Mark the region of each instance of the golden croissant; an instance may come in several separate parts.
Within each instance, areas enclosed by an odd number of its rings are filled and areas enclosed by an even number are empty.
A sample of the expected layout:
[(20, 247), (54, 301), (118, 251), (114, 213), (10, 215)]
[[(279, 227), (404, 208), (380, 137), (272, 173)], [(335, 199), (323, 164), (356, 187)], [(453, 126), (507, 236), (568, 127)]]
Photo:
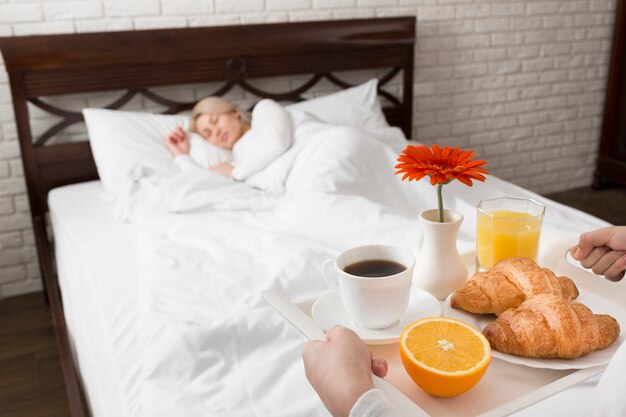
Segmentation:
[(485, 327), (483, 332), (493, 348), (504, 353), (508, 353), (531, 358), (551, 358), (572, 359), (609, 346), (619, 337), (620, 327), (617, 321), (609, 315), (595, 314), (585, 305), (577, 302), (569, 302), (560, 297), (552, 295), (538, 295), (524, 301), (518, 308), (505, 311), (496, 320)]
[(450, 301), (452, 307), (459, 308), (472, 313), (486, 314), (491, 313), (499, 315), (508, 309), (517, 307), (528, 298), (540, 294), (552, 294), (568, 300), (575, 299), (579, 295), (578, 290), (572, 280), (566, 277), (558, 277), (551, 271), (536, 264), (533, 260), (526, 258), (509, 258), (499, 262), (486, 272), (475, 273), (462, 287), (454, 292)]

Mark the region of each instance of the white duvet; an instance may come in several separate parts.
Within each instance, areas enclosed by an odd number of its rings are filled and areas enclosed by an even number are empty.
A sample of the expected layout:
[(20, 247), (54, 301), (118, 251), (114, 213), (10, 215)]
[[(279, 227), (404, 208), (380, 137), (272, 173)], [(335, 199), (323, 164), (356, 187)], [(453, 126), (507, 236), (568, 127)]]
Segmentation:
[[(140, 225), (141, 278), (139, 292), (144, 330), (149, 334), (142, 365), (142, 404), (138, 416), (324, 416), (329, 415), (305, 378), (300, 354), (304, 338), (262, 300), (260, 292), (275, 288), (293, 298), (310, 295), (326, 288), (321, 277), (321, 262), (350, 246), (373, 243), (384, 243), (407, 247), (417, 254), (423, 237), (417, 219), (418, 212), (436, 205), (435, 189), (426, 181), (403, 183), (394, 173), (395, 158), (406, 144), (396, 130), (365, 132), (350, 128), (324, 125), (302, 116), (294, 124), (295, 145), (266, 169), (245, 183), (233, 183), (210, 174), (154, 181), (133, 199), (133, 217)], [(481, 198), (502, 195), (531, 197), (547, 203), (546, 224), (577, 233), (606, 225), (599, 220), (553, 202), (491, 176), (485, 182), (470, 187), (454, 182), (443, 188), (446, 207), (461, 211), (465, 217), (458, 239), (459, 251), (472, 249), (475, 224), (475, 206)]]

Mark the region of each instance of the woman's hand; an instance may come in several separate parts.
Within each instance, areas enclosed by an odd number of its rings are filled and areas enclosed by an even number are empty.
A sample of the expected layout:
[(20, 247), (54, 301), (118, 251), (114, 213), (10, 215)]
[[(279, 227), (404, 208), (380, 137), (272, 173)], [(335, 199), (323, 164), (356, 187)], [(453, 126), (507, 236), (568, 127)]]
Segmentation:
[(190, 148), (190, 143), (189, 139), (187, 135), (180, 126), (169, 133), (166, 143), (167, 147), (174, 157), (181, 155), (185, 155), (189, 154)]
[(594, 273), (600, 275), (604, 275), (606, 279), (613, 281), (619, 281), (624, 277), (626, 266), (626, 226), (612, 226), (581, 234), (578, 245), (571, 249), (570, 252), (575, 260), (580, 261), (582, 266), (586, 268), (591, 268)]
[(233, 166), (231, 163), (227, 162), (222, 162), (209, 167), (209, 170), (214, 171), (223, 175), (229, 178), (233, 178), (232, 172), (233, 170)]

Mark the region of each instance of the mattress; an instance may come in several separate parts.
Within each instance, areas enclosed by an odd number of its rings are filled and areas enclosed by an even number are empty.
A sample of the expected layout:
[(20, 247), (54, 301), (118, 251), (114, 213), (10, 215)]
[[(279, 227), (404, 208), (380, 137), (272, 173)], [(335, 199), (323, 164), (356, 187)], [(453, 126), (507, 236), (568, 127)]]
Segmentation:
[(136, 408), (140, 406), (139, 396), (140, 356), (145, 342), (140, 331), (140, 318), (137, 299), (138, 264), (137, 259), (137, 233), (135, 225), (118, 222), (113, 217), (112, 202), (108, 200), (99, 181), (95, 181), (67, 186), (52, 190), (49, 195), (49, 206), (54, 238), (59, 280), (70, 339), (81, 379), (93, 417), (129, 416), (135, 414)]

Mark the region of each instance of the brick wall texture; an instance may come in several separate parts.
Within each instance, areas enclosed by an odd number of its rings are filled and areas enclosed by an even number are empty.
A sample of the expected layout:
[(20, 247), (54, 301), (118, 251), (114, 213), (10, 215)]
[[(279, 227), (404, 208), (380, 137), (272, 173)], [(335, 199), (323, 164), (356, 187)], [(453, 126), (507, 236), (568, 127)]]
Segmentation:
[[(428, 144), (452, 145), (475, 149), (486, 161), (493, 174), (539, 193), (547, 193), (590, 185), (599, 138), (616, 0), (226, 0), (0, 0), (0, 36), (7, 36), (184, 27), (416, 15), (417, 19), (416, 66), (414, 93), (414, 138)], [(0, 60), (0, 298), (41, 289), (41, 284), (8, 82), (4, 62)], [(76, 97), (63, 98), (63, 104), (82, 104)], [(33, 109), (33, 132), (38, 132), (38, 113)], [(85, 132), (78, 128), (68, 133), (79, 135)]]

